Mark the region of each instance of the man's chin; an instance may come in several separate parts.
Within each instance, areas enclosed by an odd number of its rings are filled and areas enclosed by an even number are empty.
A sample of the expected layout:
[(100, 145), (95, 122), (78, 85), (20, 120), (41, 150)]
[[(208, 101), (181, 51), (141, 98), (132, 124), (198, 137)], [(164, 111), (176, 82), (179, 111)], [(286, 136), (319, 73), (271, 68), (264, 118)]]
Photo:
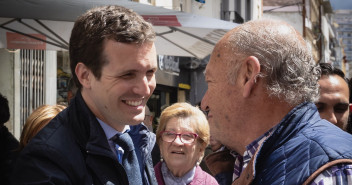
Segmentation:
[(132, 125), (137, 125), (143, 122), (145, 120), (143, 119), (134, 118), (134, 120), (133, 118), (129, 124)]
[(143, 122), (141, 121), (139, 122), (135, 122), (129, 123), (129, 125), (134, 126), (135, 125), (137, 125)]

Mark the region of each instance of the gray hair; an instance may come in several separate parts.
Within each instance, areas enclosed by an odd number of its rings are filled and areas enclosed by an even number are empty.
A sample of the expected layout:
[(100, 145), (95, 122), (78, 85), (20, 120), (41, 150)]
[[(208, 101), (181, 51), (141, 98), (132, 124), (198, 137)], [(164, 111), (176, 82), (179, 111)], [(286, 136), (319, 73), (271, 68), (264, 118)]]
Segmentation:
[[(266, 20), (262, 19), (248, 22), (235, 28), (229, 35), (227, 41), (227, 45), (232, 48), (233, 54), (238, 61), (241, 61), (250, 56), (254, 56), (259, 59), (261, 70), (258, 76), (265, 79), (267, 84), (267, 90), (270, 97), (277, 97), (282, 100), (287, 102), (292, 105), (296, 105), (305, 101), (312, 102), (319, 99), (319, 89), (318, 80), (320, 76), (320, 69), (313, 59), (311, 51), (302, 37), (293, 27), (282, 21)], [(228, 62), (228, 70), (227, 74), (230, 83), (235, 83), (239, 68), (242, 62)]]

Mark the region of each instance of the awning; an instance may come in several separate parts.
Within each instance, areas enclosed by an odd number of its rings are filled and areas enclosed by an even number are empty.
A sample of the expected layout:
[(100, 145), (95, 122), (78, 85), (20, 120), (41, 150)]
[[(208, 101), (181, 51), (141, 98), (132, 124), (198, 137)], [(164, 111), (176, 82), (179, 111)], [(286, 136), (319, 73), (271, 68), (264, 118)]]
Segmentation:
[(0, 48), (9, 48), (8, 44), (10, 39), (16, 43), (20, 44), (26, 42), (13, 39), (8, 32), (17, 32), (23, 34), (30, 34), (26, 36), (38, 39), (36, 34), (45, 35), (44, 39), (46, 42), (46, 49), (51, 50), (57, 50), (66, 49), (73, 23), (79, 15), (83, 14), (86, 10), (96, 6), (109, 5), (118, 5), (132, 9), (141, 15), (153, 24), (157, 34), (156, 46), (158, 54), (163, 55), (196, 57), (202, 59), (210, 54), (216, 42), (229, 30), (237, 26), (237, 24), (212, 18), (181, 12), (139, 3), (123, 0), (27, 0), (0, 0)]

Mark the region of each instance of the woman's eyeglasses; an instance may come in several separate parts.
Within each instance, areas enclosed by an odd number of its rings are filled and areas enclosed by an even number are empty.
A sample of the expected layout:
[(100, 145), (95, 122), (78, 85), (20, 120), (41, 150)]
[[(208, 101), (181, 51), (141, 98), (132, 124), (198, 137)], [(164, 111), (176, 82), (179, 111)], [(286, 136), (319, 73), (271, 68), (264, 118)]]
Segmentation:
[(163, 141), (171, 143), (172, 142), (176, 139), (176, 138), (178, 135), (182, 143), (186, 144), (190, 144), (194, 142), (198, 136), (197, 134), (189, 132), (187, 133), (180, 133), (178, 134), (174, 132), (168, 131), (165, 131), (161, 132), (161, 137)]

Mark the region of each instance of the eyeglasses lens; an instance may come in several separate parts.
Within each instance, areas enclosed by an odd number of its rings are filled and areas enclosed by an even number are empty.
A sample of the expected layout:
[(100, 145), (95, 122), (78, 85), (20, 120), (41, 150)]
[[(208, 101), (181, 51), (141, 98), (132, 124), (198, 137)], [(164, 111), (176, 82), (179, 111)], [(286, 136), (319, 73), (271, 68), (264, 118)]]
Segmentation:
[(178, 134), (171, 132), (164, 132), (162, 135), (162, 140), (166, 142), (172, 142), (177, 138), (175, 137), (180, 136), (181, 140), (181, 142), (186, 144), (193, 143), (195, 141), (196, 137), (196, 135), (192, 133), (186, 133)]

